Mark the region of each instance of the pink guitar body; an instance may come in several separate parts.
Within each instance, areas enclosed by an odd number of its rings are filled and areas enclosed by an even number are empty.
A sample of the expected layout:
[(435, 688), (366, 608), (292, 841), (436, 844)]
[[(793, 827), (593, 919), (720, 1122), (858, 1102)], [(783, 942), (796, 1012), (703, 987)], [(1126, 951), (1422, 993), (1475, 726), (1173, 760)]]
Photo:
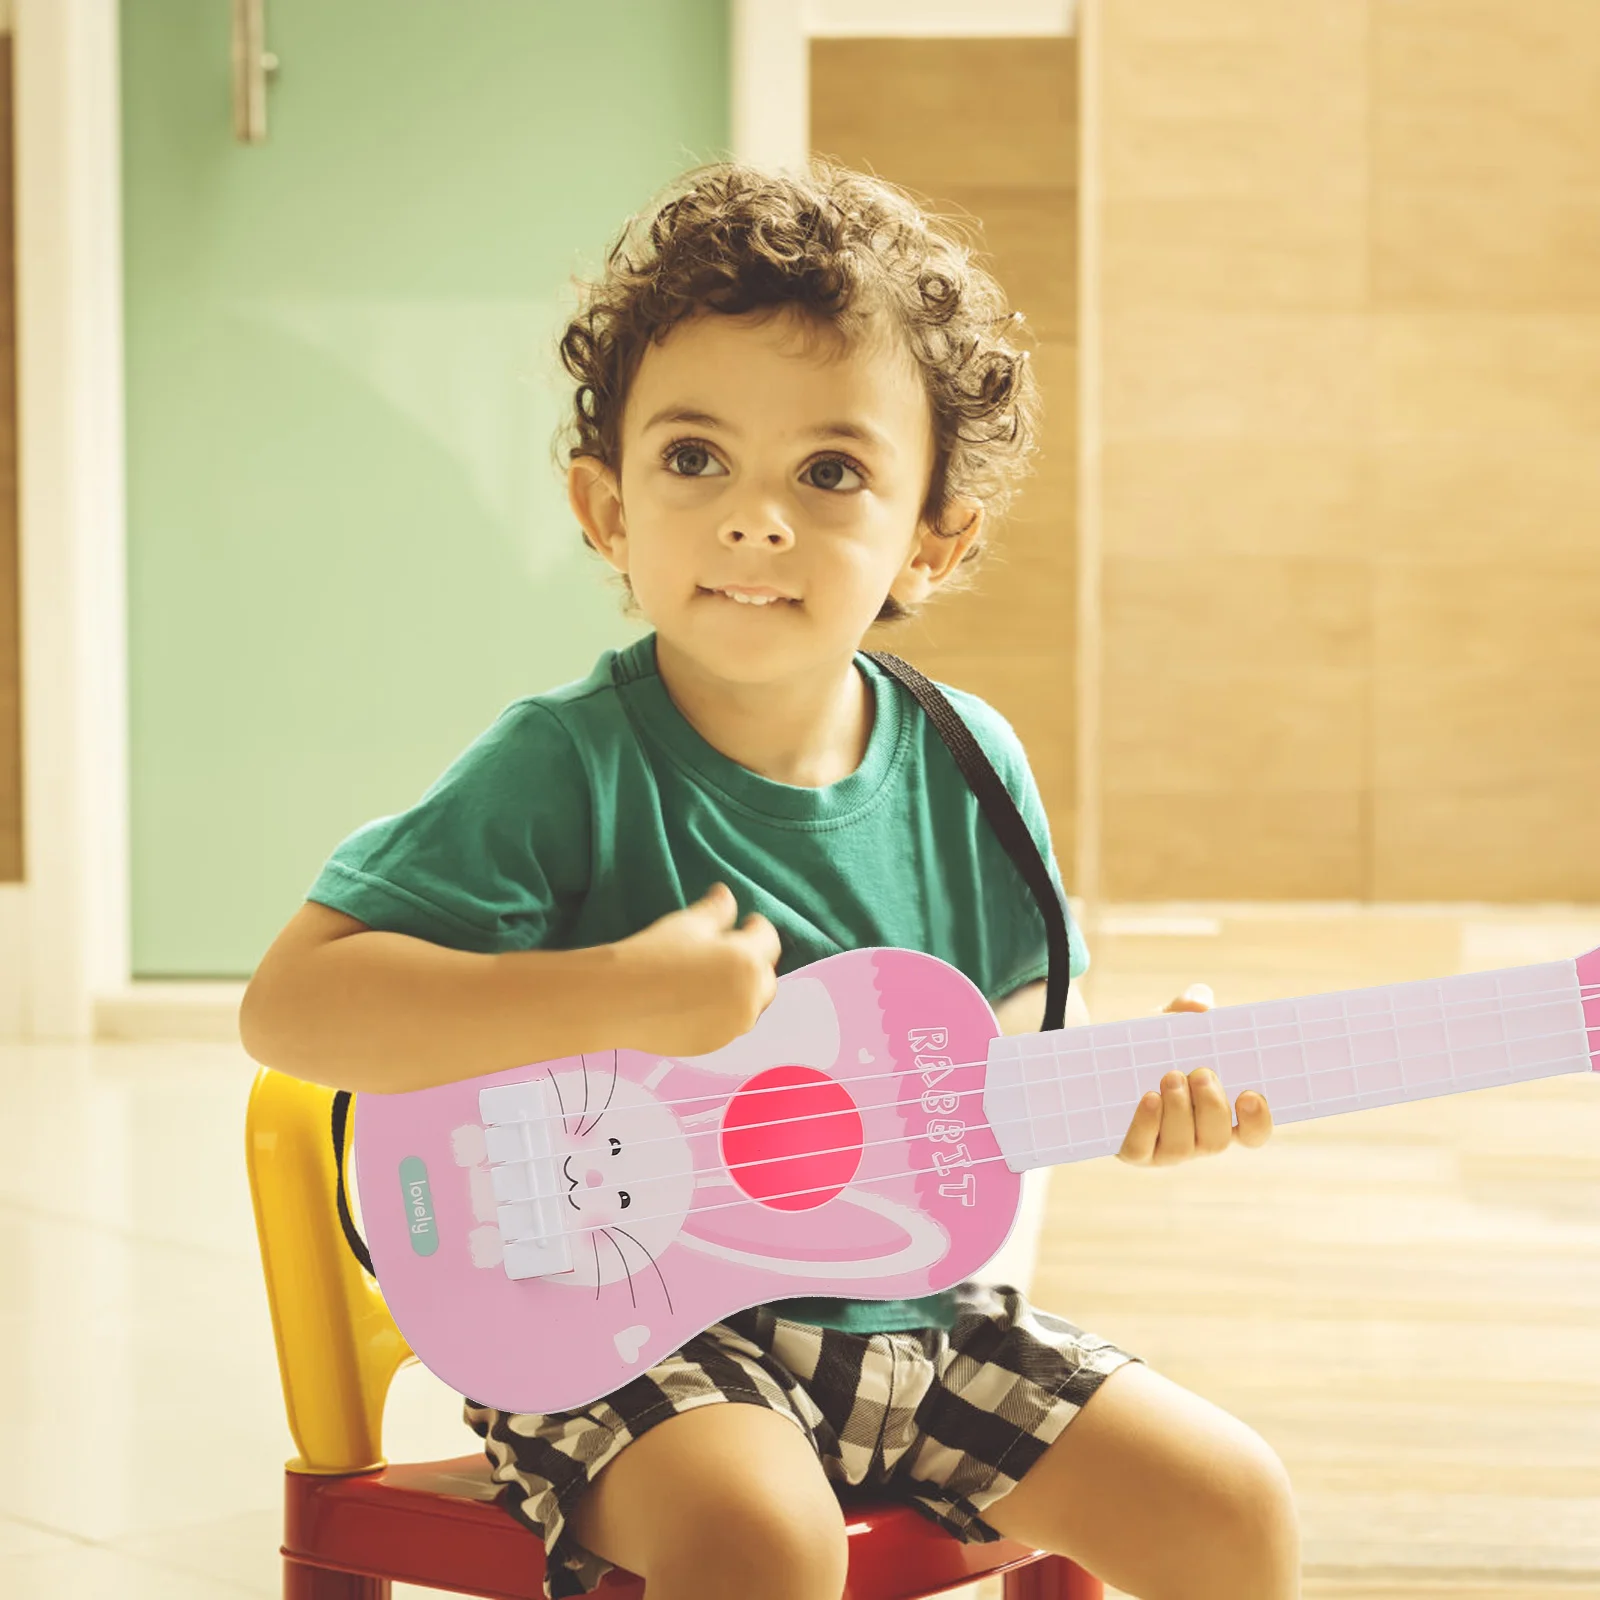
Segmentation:
[(1492, 973), (1003, 1038), (983, 996), (958, 970), (918, 952), (880, 948), (835, 955), (781, 978), (775, 1000), (750, 1032), (710, 1055), (675, 1060), (623, 1049), (552, 1061), (406, 1094), (357, 1096), (354, 1157), (368, 1243), (385, 1300), (417, 1357), (455, 1391), (510, 1411), (572, 1410), (612, 1391), (732, 1311), (794, 1294), (896, 1299), (928, 1294), (972, 1277), (1001, 1247), (1017, 1216), (1021, 1171), (1110, 1153), (1119, 1147), (1138, 1098), (1171, 1068), (1214, 1067), (1231, 1102), (1247, 1087), (1265, 1092), (1277, 1123), (1600, 1066), (1600, 955)]

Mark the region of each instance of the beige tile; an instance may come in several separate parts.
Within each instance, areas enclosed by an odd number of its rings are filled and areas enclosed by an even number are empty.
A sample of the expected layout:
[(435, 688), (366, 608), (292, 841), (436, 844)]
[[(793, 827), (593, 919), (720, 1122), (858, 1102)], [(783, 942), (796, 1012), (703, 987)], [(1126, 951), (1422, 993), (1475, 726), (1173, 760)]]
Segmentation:
[(1102, 448), (1100, 480), (1103, 549), (1108, 557), (1155, 557), (1203, 566), (1225, 556), (1353, 558), (1366, 550), (1371, 468), (1368, 448), (1360, 442), (1185, 438), (1113, 440)]
[(1548, 1564), (1580, 1581), (1587, 1581), (1600, 1567), (1600, 1498), (1571, 1494), (1543, 1496), (1508, 1493), (1493, 1478), (1491, 1492), (1472, 1494), (1415, 1493), (1398, 1483), (1360, 1493), (1303, 1493), (1300, 1497), (1303, 1554), (1310, 1565), (1328, 1564), (1336, 1553), (1341, 1565), (1418, 1572), (1441, 1568), (1472, 1574), (1497, 1571), (1513, 1577), (1524, 1568), (1531, 1530), (1537, 1527), (1540, 1546), (1552, 1552)]
[(238, 1590), (272, 1600), (282, 1594), (282, 1565), (283, 1511), (278, 1503), (251, 1512), (119, 1539), (110, 1548), (118, 1554), (185, 1574), (188, 1578), (215, 1585), (225, 1594)]
[(1274, 312), (1301, 310), (1355, 311), (1365, 309), (1368, 293), (1368, 214), (1365, 196), (1357, 187), (1331, 197), (1312, 182), (1298, 180), (1268, 194), (1189, 192), (1153, 195), (1112, 193), (1101, 203), (1101, 301), (1108, 315), (1125, 315), (1153, 309)]
[[(1592, 441), (1600, 429), (1600, 315), (1554, 314), (1393, 314), (1373, 318), (1375, 424), (1379, 437), (1397, 442), (1414, 436), (1541, 436), (1544, 443)], [(1471, 449), (1470, 438), (1459, 438), (1464, 452)]]
[(1364, 177), (1367, 86), (1365, 8), (1356, 6), (1194, 4), (1187, 6), (1122, 3), (1103, 8), (1101, 45), (1102, 103), (1101, 157), (1107, 196), (1194, 194), (1234, 196), (1289, 192), (1318, 182), (1338, 208), (1342, 180), (1358, 190)]
[(1372, 305), (1384, 311), (1446, 310), (1551, 313), (1600, 311), (1600, 172), (1585, 186), (1546, 187), (1533, 171), (1504, 175), (1496, 182), (1457, 182), (1447, 186), (1385, 182), (1380, 169), (1372, 206)]
[[(282, 1593), (282, 1511), (277, 1507), (210, 1523), (121, 1540), (111, 1547), (114, 1551), (212, 1585), (219, 1598), (241, 1591), (264, 1600), (278, 1600)], [(445, 1591), (398, 1583), (392, 1585), (390, 1600), (431, 1600)], [(460, 1401), (456, 1401), (458, 1431), (469, 1440), (474, 1438), (459, 1422)], [(393, 1459), (420, 1459), (395, 1452)], [(458, 1448), (449, 1453), (464, 1453)]]
[[(1136, 1003), (1155, 1010), (1169, 998), (1170, 975), (1203, 967), (1218, 990), (1218, 1003), (1234, 1004), (1390, 981), (1411, 981), (1471, 967), (1463, 953), (1464, 932), (1460, 915), (1447, 909), (1390, 916), (1352, 906), (1321, 911), (1294, 904), (1204, 907), (1211, 916), (1196, 916), (1194, 906), (1167, 907), (1099, 902), (1085, 912), (1086, 931), (1098, 958), (1104, 950), (1095, 978), (1152, 983)], [(1162, 913), (1195, 926), (1213, 925), (1217, 932), (1203, 936), (1105, 931)], [(1499, 930), (1503, 938), (1547, 933), (1552, 919), (1542, 916), (1530, 925), (1519, 921), (1474, 922), (1471, 928)], [(1561, 937), (1568, 937), (1567, 923), (1555, 923)]]
[[(122, 1235), (200, 1248), (254, 1269), (256, 1258), (252, 1218), (241, 1158), (244, 1107), (255, 1069), (240, 1047), (189, 1042), (87, 1046), (64, 1043), (23, 1047), (0, 1042), (0, 1201), (25, 1206), (30, 1212), (100, 1224)], [(71, 1130), (71, 1136), (41, 1141), (36, 1129), (47, 1124)], [(209, 1135), (217, 1126), (233, 1130), (220, 1140)], [(204, 1206), (193, 1203), (196, 1193), (208, 1196)]]
[(189, 1574), (168, 1566), (97, 1546), (77, 1545), (65, 1549), (20, 1557), (6, 1564), (7, 1600), (126, 1600), (231, 1600), (248, 1595), (254, 1600), (268, 1600), (279, 1590)]
[[(1436, 792), (1441, 798), (1467, 790), (1544, 790), (1593, 796), (1600, 785), (1600, 752), (1593, 748), (1593, 708), (1600, 693), (1600, 677), (1591, 670), (1588, 688), (1554, 679), (1522, 678), (1510, 693), (1505, 679), (1493, 673), (1418, 669), (1404, 675), (1380, 676), (1374, 684), (1372, 714), (1376, 792), (1382, 794)], [(1561, 841), (1545, 840), (1542, 847), (1560, 850)]]
[(1387, 899), (1441, 900), (1466, 895), (1492, 901), (1578, 902), (1600, 899), (1600, 820), (1591, 789), (1555, 782), (1523, 781), (1486, 789), (1377, 789), (1372, 800), (1372, 896)]
[(1371, 548), (1377, 559), (1452, 565), (1493, 561), (1503, 563), (1513, 551), (1538, 564), (1594, 557), (1600, 542), (1600, 455), (1592, 439), (1573, 433), (1508, 437), (1473, 434), (1378, 439), (1372, 453)]
[(816, 39), (811, 44), (812, 148), (938, 197), (949, 186), (993, 184), (1000, 174), (1013, 187), (1070, 188), (1077, 182), (1077, 41), (1066, 38)]
[(1352, 313), (1183, 313), (1152, 310), (1106, 315), (1102, 332), (1103, 434), (1107, 443), (1122, 439), (1217, 438), (1272, 442), (1282, 440), (1353, 440), (1365, 436), (1371, 421), (1372, 384), (1368, 318)]
[(1368, 576), (1365, 564), (1353, 559), (1229, 556), (1183, 565), (1163, 560), (1107, 555), (1102, 569), (1105, 683), (1148, 681), (1155, 696), (1181, 715), (1182, 683), (1189, 672), (1359, 672), (1365, 668), (1368, 624)]
[(1381, 790), (1569, 787), (1578, 795), (1600, 791), (1600, 634), (1600, 561), (1563, 565), (1525, 560), (1417, 566), (1390, 561), (1375, 568), (1373, 661), (1374, 781)]
[(1371, 0), (1373, 170), (1405, 185), (1442, 184), (1478, 185), (1488, 197), (1499, 184), (1569, 185), (1600, 180), (1600, 99), (1593, 87), (1600, 65), (1600, 15), (1588, 0), (1543, 0), (1531, 7), (1504, 0)]
[(1473, 919), (1461, 925), (1462, 967), (1467, 972), (1570, 958), (1600, 946), (1600, 917), (1575, 912), (1561, 913), (1541, 909), (1522, 918)]
[(0, 1563), (7, 1563), (19, 1557), (60, 1551), (75, 1542), (35, 1525), (0, 1515)]
[(1164, 683), (1152, 673), (1108, 675), (1102, 695), (1102, 776), (1109, 806), (1124, 792), (1151, 794), (1233, 793), (1247, 776), (1250, 787), (1260, 795), (1307, 789), (1360, 791), (1364, 787), (1368, 726), (1366, 675), (1360, 671), (1295, 668), (1275, 670), (1258, 665), (1229, 670), (1204, 666), (1172, 675)]
[(1282, 791), (1267, 795), (1241, 787), (1237, 792), (1145, 794), (1123, 791), (1105, 796), (1102, 820), (1102, 880), (1106, 894), (1127, 900), (1184, 898), (1347, 899), (1365, 895), (1365, 819), (1361, 794), (1354, 791)]
[(1538, 1589), (1530, 1594), (1527, 1577), (1514, 1573), (1499, 1581), (1480, 1574), (1438, 1577), (1423, 1571), (1406, 1574), (1378, 1573), (1360, 1576), (1344, 1571), (1328, 1572), (1312, 1571), (1305, 1574), (1302, 1591), (1305, 1600), (1563, 1600), (1585, 1595), (1592, 1585), (1581, 1576), (1572, 1582), (1540, 1576)]
[[(0, 1458), (0, 1514), (89, 1540), (106, 1540), (278, 1503), (282, 1462), (293, 1452), (283, 1416), (271, 1330), (258, 1267), (254, 1262), (28, 1211), (10, 1201), (0, 1206), (8, 1312), (0, 1321), (0, 1361), (13, 1383)], [(86, 1492), (82, 1458), (84, 1439), (94, 1439), (94, 1492)], [(194, 1472), (197, 1430), (204, 1428), (206, 1471)], [(181, 1498), (171, 1492), (174, 1473), (185, 1484)], [(53, 1118), (28, 1124), (36, 1130), (60, 1125)]]
[[(1101, 0), (1099, 20), (1106, 52), (1135, 54), (1153, 44), (1243, 47), (1255, 39), (1287, 51), (1301, 50), (1308, 64), (1337, 40), (1362, 37), (1367, 29), (1359, 7), (1322, 8), (1310, 0), (1168, 0)], [(1223, 60), (1218, 68), (1225, 73), (1228, 64)]]

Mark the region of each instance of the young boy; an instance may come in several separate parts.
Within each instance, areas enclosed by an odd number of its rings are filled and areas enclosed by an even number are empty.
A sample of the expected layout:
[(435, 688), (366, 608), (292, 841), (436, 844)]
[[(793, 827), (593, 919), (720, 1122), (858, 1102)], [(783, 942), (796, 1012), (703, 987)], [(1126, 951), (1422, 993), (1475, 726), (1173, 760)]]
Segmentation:
[[(821, 162), (801, 179), (723, 163), (692, 172), (620, 236), (560, 346), (575, 383), (568, 494), (587, 541), (613, 567), (653, 631), (572, 685), (513, 703), (409, 812), (373, 822), (340, 845), (254, 976), (240, 1018), (249, 1053), (285, 1072), (366, 1093), (398, 1092), (606, 1046), (691, 1056), (748, 1031), (786, 971), (846, 948), (892, 944), (931, 952), (967, 972), (1011, 1033), (1041, 1026), (1046, 949), (1042, 918), (924, 713), (859, 647), (871, 623), (906, 615), (960, 575), (1033, 446), (1037, 397), (999, 290), (959, 242), (891, 186)], [(467, 1401), (513, 1513), (545, 1538), (551, 1596), (586, 1593), (613, 1563), (645, 1576), (653, 1600), (767, 1597), (837, 1600), (845, 1574), (845, 1527), (835, 1488), (862, 1485), (905, 1498), (963, 1540), (1005, 1536), (1063, 1553), (1143, 1600), (1287, 1600), (1298, 1593), (1298, 1533), (1285, 1471), (1260, 1436), (1106, 1341), (1035, 1309), (1015, 1290), (970, 1284), (920, 1301), (789, 1300), (729, 1317), (606, 1399), (571, 1414), (513, 1416)], [(1172, 1074), (1137, 1109), (1120, 1158), (1153, 1166), (1267, 1138), (1272, 1120), (1261, 1096), (1240, 1096), (1237, 1127), (1213, 1073)], [(1046, 819), (1022, 749), (1007, 722), (973, 695), (948, 694), (1006, 783), (1048, 862)], [(1072, 973), (1088, 962), (1074, 928)]]

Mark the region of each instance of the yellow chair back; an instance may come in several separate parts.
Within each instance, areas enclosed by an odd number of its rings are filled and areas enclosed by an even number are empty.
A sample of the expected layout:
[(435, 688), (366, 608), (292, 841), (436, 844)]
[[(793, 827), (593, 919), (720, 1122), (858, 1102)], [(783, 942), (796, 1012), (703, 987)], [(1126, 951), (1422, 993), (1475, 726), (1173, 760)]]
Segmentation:
[(382, 1429), (384, 1406), (393, 1375), (412, 1355), (388, 1311), (377, 1286), (354, 1259), (336, 1217), (331, 1124), (333, 1090), (264, 1068), (251, 1087), (246, 1120), (247, 1166), (289, 1426), (299, 1453), (288, 1469), (323, 1476), (371, 1471), (383, 1466)]

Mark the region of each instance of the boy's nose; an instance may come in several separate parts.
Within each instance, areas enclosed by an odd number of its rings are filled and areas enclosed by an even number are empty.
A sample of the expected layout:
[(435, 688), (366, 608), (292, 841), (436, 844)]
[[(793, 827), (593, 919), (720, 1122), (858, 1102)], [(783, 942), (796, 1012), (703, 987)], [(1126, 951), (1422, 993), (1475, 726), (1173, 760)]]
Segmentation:
[(792, 546), (794, 542), (793, 531), (776, 518), (756, 520), (747, 518), (724, 526), (720, 533), (720, 542), (730, 546), (751, 545), (772, 549), (780, 549)]

